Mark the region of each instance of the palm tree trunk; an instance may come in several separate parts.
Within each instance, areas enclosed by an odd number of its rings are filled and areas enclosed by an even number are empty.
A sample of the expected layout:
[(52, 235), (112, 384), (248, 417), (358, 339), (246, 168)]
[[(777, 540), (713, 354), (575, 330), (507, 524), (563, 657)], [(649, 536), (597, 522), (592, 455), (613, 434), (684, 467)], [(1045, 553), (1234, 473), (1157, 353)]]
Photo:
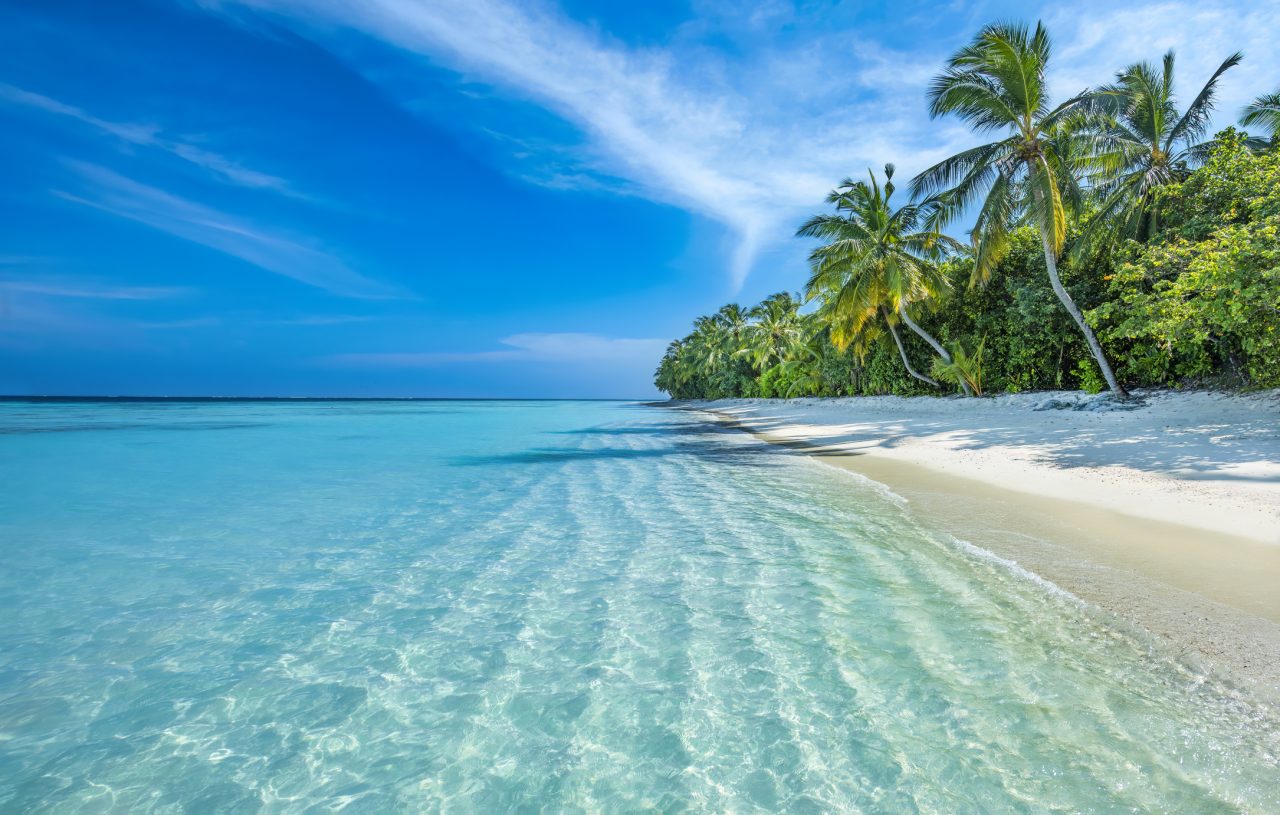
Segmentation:
[[(900, 302), (897, 310), (903, 320), (913, 331), (927, 342), (948, 364), (952, 363), (952, 358), (948, 351), (940, 343), (913, 320), (908, 314), (904, 304)], [(966, 396), (973, 396), (972, 391), (967, 383), (961, 377), (960, 384)]]
[(1128, 393), (1119, 383), (1092, 329), (1085, 320), (1081, 312), (1061, 282), (1057, 270), (1055, 253), (1047, 230), (1042, 229), (1042, 240), (1048, 273), (1053, 291), (1082, 332), (1110, 390), (1117, 396), (1123, 399), (1128, 398)]
[(896, 329), (890, 321), (886, 317), (886, 322), (889, 331), (899, 351), (902, 360), (907, 371), (911, 376), (936, 387), (940, 384), (931, 378), (917, 372), (913, 367), (906, 353), (904, 346)]

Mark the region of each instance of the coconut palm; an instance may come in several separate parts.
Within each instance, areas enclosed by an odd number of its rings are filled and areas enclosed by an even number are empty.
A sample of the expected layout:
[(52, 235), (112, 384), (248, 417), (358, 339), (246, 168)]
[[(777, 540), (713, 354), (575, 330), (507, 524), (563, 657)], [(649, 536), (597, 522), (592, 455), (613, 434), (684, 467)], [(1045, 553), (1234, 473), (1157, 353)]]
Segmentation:
[(743, 356), (752, 330), (751, 313), (735, 302), (721, 307), (714, 317), (722, 326), (726, 353), (731, 357), (739, 359)]
[(813, 313), (800, 316), (800, 339), (788, 349), (787, 358), (780, 365), (790, 383), (784, 395), (788, 398), (805, 395), (815, 395), (821, 392), (823, 384), (821, 365), (824, 347), (828, 341), (828, 328), (819, 314)]
[(692, 367), (687, 364), (687, 360), (683, 359), (684, 343), (680, 340), (674, 340), (668, 345), (655, 376), (655, 385), (659, 390), (664, 391), (676, 398), (680, 398), (684, 393), (684, 387), (690, 380), (693, 374)]
[(695, 321), (689, 344), (694, 363), (701, 374), (707, 379), (715, 375), (733, 355), (733, 348), (730, 343), (729, 330), (723, 321), (715, 315), (698, 317)]
[(894, 164), (886, 164), (884, 185), (868, 170), (869, 181), (846, 180), (826, 198), (837, 212), (812, 217), (797, 233), (825, 241), (810, 253), (811, 274), (806, 293), (809, 298), (824, 300), (823, 314), (832, 321), (832, 341), (842, 348), (871, 325), (882, 323), (893, 338), (909, 375), (937, 387), (937, 381), (913, 369), (895, 325), (900, 320), (922, 338), (949, 364), (951, 354), (910, 316), (912, 308), (934, 303), (948, 289), (948, 281), (935, 264), (944, 249), (958, 249), (956, 242), (934, 230), (921, 229), (933, 203), (907, 205), (895, 210), (892, 206)]
[(749, 312), (736, 303), (732, 303), (721, 307), (716, 314), (716, 317), (724, 326), (731, 345), (741, 347), (742, 341), (748, 331), (750, 323)]
[(1093, 151), (1084, 161), (1100, 203), (1098, 210), (1087, 222), (1077, 246), (1084, 249), (1112, 236), (1147, 241), (1160, 227), (1158, 188), (1185, 178), (1193, 165), (1200, 163), (1209, 146), (1203, 142), (1209, 126), (1217, 84), (1223, 74), (1243, 59), (1238, 51), (1224, 60), (1181, 115), (1173, 92), (1175, 53), (1169, 50), (1158, 67), (1148, 62), (1135, 63), (1118, 73), (1116, 83), (1097, 89), (1091, 101), (1096, 114), (1090, 118), (1098, 138)]
[(1280, 136), (1280, 88), (1273, 92), (1259, 97), (1244, 109), (1240, 122), (1244, 127), (1259, 127), (1275, 137)]
[(800, 301), (789, 293), (783, 292), (768, 297), (752, 309), (750, 314), (754, 321), (747, 330), (746, 336), (745, 353), (749, 355), (758, 369), (763, 370), (784, 360), (789, 349), (803, 341), (803, 325), (799, 313)]
[(1001, 139), (963, 151), (917, 175), (912, 187), (915, 196), (942, 195), (934, 224), (941, 224), (980, 202), (973, 231), (975, 239), (974, 282), (985, 281), (994, 265), (1009, 251), (1011, 231), (1020, 223), (1033, 223), (1040, 231), (1051, 288), (1079, 328), (1111, 391), (1126, 397), (1093, 331), (1058, 276), (1057, 260), (1066, 239), (1069, 212), (1079, 207), (1083, 195), (1074, 171), (1074, 157), (1079, 147), (1078, 134), (1068, 125), (1084, 111), (1090, 96), (1082, 94), (1051, 107), (1045, 76), (1051, 52), (1050, 38), (1041, 23), (1033, 31), (1020, 24), (1003, 23), (986, 26), (973, 41), (950, 57), (946, 70), (934, 79), (928, 93), (932, 118), (954, 114), (980, 133), (1003, 133)]

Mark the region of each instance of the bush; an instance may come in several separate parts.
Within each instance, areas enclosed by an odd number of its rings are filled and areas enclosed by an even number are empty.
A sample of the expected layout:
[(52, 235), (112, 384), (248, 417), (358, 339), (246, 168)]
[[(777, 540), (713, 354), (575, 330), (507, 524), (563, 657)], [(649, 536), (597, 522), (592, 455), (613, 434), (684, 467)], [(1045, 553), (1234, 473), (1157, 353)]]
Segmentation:
[(1218, 144), (1205, 166), (1182, 184), (1165, 191), (1171, 219), (1165, 233), (1146, 247), (1130, 246), (1131, 259), (1121, 264), (1108, 284), (1109, 301), (1090, 315), (1103, 325), (1102, 336), (1122, 349), (1117, 360), (1126, 377), (1145, 385), (1213, 382), (1258, 387), (1280, 387), (1280, 153), (1251, 153), (1233, 130), (1218, 137)]

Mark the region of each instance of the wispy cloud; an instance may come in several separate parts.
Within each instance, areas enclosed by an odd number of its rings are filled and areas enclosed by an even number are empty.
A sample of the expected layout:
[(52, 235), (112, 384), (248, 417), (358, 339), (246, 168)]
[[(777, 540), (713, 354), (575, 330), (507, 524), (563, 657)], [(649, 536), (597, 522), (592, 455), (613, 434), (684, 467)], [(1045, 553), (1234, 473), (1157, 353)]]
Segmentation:
[(332, 254), (292, 238), (282, 236), (215, 209), (133, 180), (105, 168), (78, 162), (67, 162), (85, 184), (85, 191), (78, 193), (56, 190), (59, 197), (131, 220), (241, 259), (265, 270), (342, 296), (373, 299), (408, 296), (402, 290), (359, 274)]
[[(704, 49), (630, 49), (541, 5), (494, 0), (441, 0), (429, 3), (382, 0), (354, 4), (330, 0), (243, 0), (242, 5), (282, 13), (305, 24), (349, 27), (401, 50), (438, 60), (473, 78), (533, 99), (581, 127), (591, 138), (586, 152), (578, 151), (584, 179), (605, 175), (623, 178), (644, 195), (719, 220), (737, 233), (730, 273), (735, 287), (741, 284), (763, 244), (789, 237), (802, 212), (820, 203), (827, 189), (843, 175), (894, 157), (892, 150), (913, 152), (918, 163), (941, 157), (948, 149), (949, 128), (934, 128), (928, 139), (903, 131), (880, 105), (875, 123), (857, 103), (869, 92), (887, 95), (905, 78), (923, 75), (928, 65), (878, 49), (848, 34), (817, 39), (801, 48), (781, 48), (753, 54), (750, 66), (708, 56)], [(542, 183), (575, 184), (575, 173), (558, 171)], [(866, 57), (849, 66), (848, 59), (860, 49)], [(757, 23), (764, 27), (774, 24), (766, 13)]]
[(575, 364), (608, 362), (621, 363), (640, 361), (650, 363), (659, 356), (668, 341), (660, 339), (613, 338), (595, 334), (565, 332), (561, 333), (523, 333), (510, 336), (499, 341), (504, 348), (475, 351), (453, 352), (428, 351), (424, 352), (360, 353), (338, 355), (328, 359), (332, 363), (342, 365), (387, 367), (427, 367), (460, 363), (534, 362)]
[(309, 197), (297, 191), (283, 178), (246, 167), (233, 159), (190, 142), (163, 136), (161, 128), (155, 125), (112, 121), (100, 118), (82, 109), (49, 97), (7, 84), (0, 83), (0, 100), (72, 119), (130, 144), (161, 150), (203, 169), (225, 183), (246, 188), (267, 190), (292, 197), (309, 200)]
[(1219, 129), (1235, 122), (1244, 104), (1280, 83), (1280, 52), (1275, 43), (1280, 34), (1280, 5), (1273, 3), (1233, 2), (1204, 3), (1174, 0), (1141, 4), (1101, 4), (1089, 10), (1053, 8), (1044, 19), (1056, 39), (1054, 87), (1063, 96), (1111, 79), (1116, 71), (1138, 60), (1157, 61), (1166, 50), (1173, 49), (1177, 52), (1177, 89), (1186, 105), (1227, 55), (1242, 50), (1246, 59), (1227, 74), (1220, 86), (1215, 124)]
[[(637, 193), (715, 219), (736, 232), (730, 278), (739, 287), (761, 249), (789, 238), (798, 220), (842, 177), (893, 160), (907, 176), (974, 141), (957, 121), (929, 121), (924, 104), (925, 85), (947, 55), (970, 31), (957, 31), (955, 42), (941, 46), (935, 34), (906, 51), (876, 44), (870, 33), (825, 25), (811, 6), (801, 16), (790, 2), (697, 4), (701, 16), (683, 26), (664, 47), (630, 48), (593, 27), (575, 22), (545, 2), (503, 0), (365, 0), (205, 0), (210, 7), (241, 6), (276, 14), (323, 40), (344, 28), (458, 71), (468, 79), (538, 103), (576, 125), (589, 139), (572, 164), (553, 148), (540, 172), (522, 157), (514, 173), (535, 183)], [(1086, 8), (1026, 7), (1019, 13), (1028, 21), (1045, 12), (1059, 43), (1055, 86), (1061, 95), (1108, 80), (1127, 60), (1157, 57), (1162, 49), (1175, 45), (1183, 53), (1180, 71), (1186, 83), (1200, 82), (1226, 53), (1243, 46), (1249, 58), (1224, 89), (1220, 125), (1231, 122), (1242, 100), (1271, 86), (1280, 72), (1274, 44), (1280, 8), (1239, 0), (1212, 5), (1176, 0), (1141, 4), (1095, 3)], [(717, 49), (705, 43), (730, 29), (751, 34), (750, 49)], [(783, 38), (775, 33), (806, 25), (804, 37)], [(972, 29), (986, 21), (970, 11), (963, 22)], [(959, 18), (967, 13), (952, 8), (942, 13)]]
[(190, 289), (174, 287), (120, 286), (93, 282), (64, 279), (0, 279), (0, 290), (11, 292), (38, 295), (47, 297), (81, 299), (142, 301), (174, 298), (189, 293)]

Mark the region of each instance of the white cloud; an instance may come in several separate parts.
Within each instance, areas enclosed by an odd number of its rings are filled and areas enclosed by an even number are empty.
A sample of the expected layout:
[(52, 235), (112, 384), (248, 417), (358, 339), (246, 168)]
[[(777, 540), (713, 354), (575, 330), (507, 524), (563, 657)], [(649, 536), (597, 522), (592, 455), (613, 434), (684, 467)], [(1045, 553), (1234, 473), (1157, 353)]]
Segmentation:
[[(737, 241), (730, 264), (734, 289), (740, 286), (762, 246), (790, 238), (797, 223), (841, 177), (910, 153), (904, 169), (918, 169), (948, 153), (958, 129), (943, 126), (912, 134), (896, 116), (901, 87), (926, 75), (934, 60), (921, 61), (867, 44), (848, 34), (834, 34), (797, 48), (755, 54), (749, 65), (718, 61), (701, 49), (629, 49), (544, 7), (504, 0), (377, 0), (356, 4), (327, 0), (244, 0), (239, 4), (279, 13), (318, 29), (350, 28), (406, 52), (444, 63), (468, 77), (537, 101), (582, 128), (591, 141), (580, 161), (595, 173), (623, 178), (644, 195), (720, 221), (735, 230)], [(760, 26), (790, 16), (782, 3), (759, 10), (743, 24)], [(871, 89), (880, 102), (863, 107), (855, 103)], [(572, 181), (572, 174), (555, 173), (555, 182)]]
[(1054, 10), (1044, 20), (1055, 40), (1053, 84), (1060, 97), (1112, 79), (1118, 70), (1141, 59), (1158, 63), (1165, 50), (1176, 50), (1176, 83), (1183, 105), (1189, 102), (1226, 57), (1238, 50), (1246, 55), (1242, 63), (1228, 72), (1219, 84), (1215, 129), (1235, 123), (1242, 107), (1255, 97), (1280, 85), (1280, 49), (1275, 48), (1280, 36), (1280, 4), (1241, 2), (1222, 3), (1156, 2), (1138, 5), (1110, 4), (1088, 9)]
[[(955, 120), (929, 121), (925, 104), (926, 85), (950, 52), (983, 23), (965, 9), (940, 9), (960, 25), (954, 42), (918, 41), (909, 52), (878, 45), (871, 30), (842, 30), (784, 3), (697, 3), (701, 15), (675, 32), (664, 47), (630, 47), (535, 0), (224, 0), (228, 3), (276, 14), (320, 39), (341, 42), (337, 30), (354, 30), (385, 45), (458, 71), (466, 78), (536, 102), (577, 126), (589, 139), (577, 154), (583, 173), (565, 169), (563, 156), (554, 155), (551, 173), (516, 172), (538, 184), (581, 186), (583, 178), (623, 179), (626, 193), (637, 193), (715, 219), (737, 233), (730, 263), (733, 286), (738, 289), (760, 251), (790, 238), (795, 226), (839, 179), (894, 160), (903, 179), (977, 140)], [(1248, 58), (1224, 83), (1219, 126), (1232, 122), (1241, 103), (1280, 82), (1275, 42), (1280, 33), (1280, 5), (1243, 2), (1212, 4), (1174, 1), (1133, 4), (1099, 3), (1090, 8), (1022, 8), (1018, 15), (1031, 22), (1043, 12), (1058, 45), (1053, 78), (1059, 96), (1109, 80), (1117, 69), (1138, 58), (1156, 59), (1170, 45), (1180, 49), (1179, 74), (1190, 95), (1228, 53), (1242, 47)], [(738, 55), (706, 46), (709, 35), (739, 36), (750, 45)], [(804, 25), (806, 36), (786, 39), (776, 32)]]
[(55, 194), (65, 199), (148, 225), (154, 228), (239, 258), (267, 271), (343, 296), (359, 298), (385, 298), (405, 296), (399, 289), (363, 276), (329, 253), (291, 238), (269, 232), (228, 214), (133, 180), (105, 168), (78, 162), (67, 162), (88, 186), (83, 195), (58, 190)]
[(115, 122), (99, 118), (80, 108), (8, 84), (0, 83), (0, 99), (16, 104), (73, 119), (131, 144), (162, 150), (205, 170), (223, 182), (246, 188), (267, 190), (297, 198), (308, 198), (293, 189), (285, 179), (249, 168), (225, 156), (188, 142), (162, 137), (160, 127), (146, 124)]
[(561, 333), (521, 333), (504, 338), (499, 341), (506, 348), (478, 351), (454, 352), (408, 352), (343, 354), (330, 358), (331, 362), (342, 365), (393, 367), (427, 367), (459, 363), (531, 362), (576, 364), (605, 362), (612, 363), (642, 362), (647, 365), (659, 357), (668, 341), (660, 339), (612, 338), (596, 334), (565, 332)]

